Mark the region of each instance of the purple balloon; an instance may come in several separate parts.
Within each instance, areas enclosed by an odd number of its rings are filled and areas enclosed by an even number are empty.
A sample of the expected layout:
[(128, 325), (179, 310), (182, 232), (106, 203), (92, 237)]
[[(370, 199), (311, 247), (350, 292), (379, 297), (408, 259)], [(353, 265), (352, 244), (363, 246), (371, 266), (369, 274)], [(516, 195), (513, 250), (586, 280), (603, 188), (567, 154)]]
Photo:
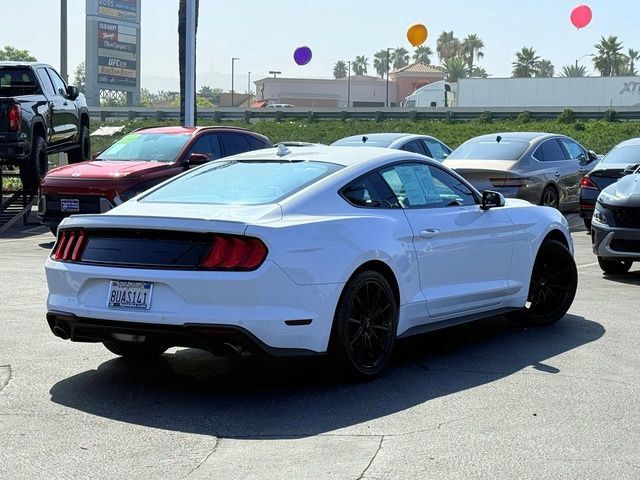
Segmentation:
[(302, 66), (307, 64), (311, 61), (312, 57), (312, 53), (311, 48), (304, 46), (297, 48), (294, 52), (294, 59), (297, 64)]

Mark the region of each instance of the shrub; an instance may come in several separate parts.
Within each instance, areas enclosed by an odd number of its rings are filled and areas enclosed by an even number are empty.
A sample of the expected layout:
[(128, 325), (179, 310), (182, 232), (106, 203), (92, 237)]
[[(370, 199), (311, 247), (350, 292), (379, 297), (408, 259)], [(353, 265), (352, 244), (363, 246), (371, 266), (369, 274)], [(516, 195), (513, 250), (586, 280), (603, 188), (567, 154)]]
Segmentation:
[(484, 111), (476, 120), (480, 123), (493, 123), (493, 121), (492, 112), (488, 111)]
[(531, 115), (529, 111), (523, 111), (516, 116), (516, 121), (519, 123), (530, 123), (532, 120)]
[(614, 122), (618, 121), (618, 115), (616, 110), (612, 109), (608, 109), (605, 113), (604, 116), (604, 120), (608, 122)]
[(577, 131), (585, 131), (586, 128), (584, 123), (582, 122), (577, 122), (576, 124), (575, 122), (574, 129)]
[(558, 122), (567, 124), (575, 122), (575, 114), (573, 110), (569, 109), (565, 109), (558, 117)]

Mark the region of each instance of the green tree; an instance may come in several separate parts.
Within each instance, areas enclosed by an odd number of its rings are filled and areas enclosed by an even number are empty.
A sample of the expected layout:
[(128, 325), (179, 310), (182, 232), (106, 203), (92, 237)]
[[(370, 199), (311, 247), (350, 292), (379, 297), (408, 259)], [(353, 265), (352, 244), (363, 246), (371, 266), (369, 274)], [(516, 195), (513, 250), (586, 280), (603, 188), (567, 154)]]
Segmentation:
[(444, 67), (447, 75), (446, 77), (447, 81), (452, 82), (457, 82), (461, 78), (468, 78), (468, 72), (467, 65), (464, 59), (457, 56), (450, 59), (444, 63)]
[(436, 49), (440, 62), (444, 64), (453, 58), (458, 56), (461, 49), (461, 45), (459, 39), (455, 37), (453, 31), (447, 32), (443, 31), (437, 40)]
[(6, 45), (4, 49), (0, 49), (0, 61), (23, 61), (34, 62), (38, 60), (27, 51), (29, 50), (19, 50), (13, 47)]
[(475, 34), (473, 34), (466, 37), (463, 41), (460, 47), (463, 55), (467, 62), (469, 72), (473, 71), (474, 65), (474, 60), (479, 60), (484, 57), (483, 47), (485, 46), (483, 41)]
[(431, 65), (431, 61), (430, 57), (434, 54), (430, 47), (422, 45), (417, 47), (414, 52), (413, 59), (415, 62), (419, 62), (423, 63), (427, 65)]
[[(179, 0), (178, 20), (179, 54), (179, 66), (180, 88), (180, 114), (181, 124), (185, 124), (185, 86), (186, 64), (186, 0)], [(199, 0), (195, 0), (195, 18), (195, 28), (197, 33), (198, 24)], [(195, 51), (194, 53), (194, 63), (195, 61)], [(195, 102), (195, 98), (191, 100)]]
[(597, 55), (593, 59), (595, 68), (600, 72), (601, 76), (619, 76), (628, 60), (626, 56), (622, 52), (623, 49), (621, 40), (620, 42), (617, 36), (609, 36), (606, 40), (603, 36), (598, 44), (594, 45), (597, 51)]
[(551, 61), (547, 59), (542, 59), (537, 62), (535, 76), (541, 78), (548, 78), (553, 77), (555, 72), (555, 68)]
[(585, 67), (581, 65), (577, 66), (573, 64), (563, 66), (560, 75), (562, 77), (568, 78), (585, 77), (587, 76), (587, 71)]
[(334, 78), (338, 79), (347, 77), (347, 67), (346, 62), (340, 60), (339, 59), (334, 66), (333, 72)]
[(74, 72), (74, 85), (83, 93), (85, 93), (86, 83), (85, 67), (85, 63), (81, 62), (76, 68)]
[(635, 62), (640, 59), (640, 52), (637, 50), (630, 48), (629, 49), (627, 53), (628, 63), (628, 71), (631, 77), (632, 76), (636, 76), (637, 72), (635, 68)]
[(402, 47), (398, 47), (391, 52), (391, 60), (393, 67), (392, 67), (394, 71), (404, 67), (409, 64), (410, 57), (409, 53), (406, 49)]
[(472, 70), (469, 71), (469, 77), (476, 78), (488, 78), (489, 74), (487, 73), (485, 69), (477, 66), (474, 66)]
[(384, 79), (387, 69), (387, 50), (380, 50), (374, 55), (373, 66), (376, 71), (377, 75)]
[(538, 72), (538, 62), (540, 61), (540, 57), (536, 55), (536, 51), (532, 48), (523, 47), (520, 51), (516, 52), (516, 61), (512, 63), (513, 68), (512, 73), (512, 77), (517, 78), (527, 78), (532, 77)]
[(366, 75), (368, 70), (368, 66), (369, 60), (366, 56), (362, 55), (360, 56), (356, 56), (355, 60), (352, 63), (352, 68), (355, 75)]

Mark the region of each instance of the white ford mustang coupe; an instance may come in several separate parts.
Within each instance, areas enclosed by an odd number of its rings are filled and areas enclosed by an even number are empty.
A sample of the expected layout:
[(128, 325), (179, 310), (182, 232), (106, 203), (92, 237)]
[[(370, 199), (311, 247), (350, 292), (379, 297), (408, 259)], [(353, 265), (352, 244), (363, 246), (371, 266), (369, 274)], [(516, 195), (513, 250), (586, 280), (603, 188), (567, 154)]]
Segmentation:
[(489, 191), (480, 194), (457, 173), (419, 154), (368, 147), (306, 147), (290, 150), (283, 146), (214, 161), (166, 181), (103, 215), (76, 215), (63, 221), (45, 270), (49, 289), (47, 320), (55, 336), (79, 342), (102, 342), (112, 353), (141, 360), (160, 355), (171, 346), (203, 348), (217, 354), (266, 353), (272, 355), (308, 355), (329, 353), (348, 372), (364, 378), (380, 373), (390, 358), (396, 339), (490, 316), (503, 314), (534, 325), (550, 324), (562, 318), (571, 306), (578, 283), (572, 241), (566, 219), (555, 209), (536, 206)]

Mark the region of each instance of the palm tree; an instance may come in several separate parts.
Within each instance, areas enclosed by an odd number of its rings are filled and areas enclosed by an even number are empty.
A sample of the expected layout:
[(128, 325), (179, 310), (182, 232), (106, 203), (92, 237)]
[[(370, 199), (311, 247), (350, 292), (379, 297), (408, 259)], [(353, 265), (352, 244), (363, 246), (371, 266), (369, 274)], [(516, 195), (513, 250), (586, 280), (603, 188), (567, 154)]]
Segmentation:
[(345, 62), (341, 60), (340, 60), (336, 62), (336, 63), (333, 70), (333, 74), (336, 79), (345, 78), (347, 75), (347, 66)]
[[(186, 51), (186, 0), (179, 0), (178, 25), (179, 47), (179, 66), (180, 88), (180, 114), (181, 124), (184, 125), (185, 121), (185, 83)], [(195, 0), (195, 5), (195, 29), (197, 34), (198, 22), (199, 0)], [(195, 115), (195, 84), (194, 87), (194, 97), (192, 101), (194, 102), (194, 120), (196, 120), (197, 115)], [(194, 52), (194, 64), (195, 62), (195, 50)]]
[(457, 82), (461, 78), (466, 78), (468, 75), (467, 65), (465, 60), (457, 56), (450, 59), (444, 63), (444, 67), (446, 71), (447, 75), (446, 79), (450, 82)]
[(636, 70), (635, 69), (635, 62), (640, 59), (640, 52), (637, 50), (630, 48), (629, 49), (627, 55), (629, 64), (628, 69), (631, 76), (636, 76), (637, 74)]
[(363, 75), (367, 74), (368, 66), (369, 61), (367, 57), (363, 55), (356, 57), (352, 64), (352, 68), (355, 75)]
[(586, 68), (582, 65), (578, 66), (572, 64), (568, 65), (562, 66), (562, 70), (560, 74), (561, 77), (569, 78), (582, 77), (587, 77), (587, 72)]
[(474, 66), (472, 70), (469, 71), (469, 77), (476, 78), (488, 78), (489, 74), (487, 73), (485, 69), (477, 66)]
[(517, 78), (524, 78), (533, 77), (539, 69), (537, 67), (540, 57), (536, 55), (536, 51), (532, 48), (523, 47), (520, 51), (516, 52), (516, 61), (512, 63), (513, 67), (512, 73), (512, 77)]
[(387, 50), (379, 50), (374, 56), (373, 66), (377, 74), (382, 78), (384, 78), (387, 70)]
[(391, 54), (391, 61), (393, 65), (393, 71), (397, 70), (409, 64), (410, 57), (409, 53), (406, 49), (402, 47), (397, 47)]
[(555, 68), (551, 61), (547, 59), (542, 59), (537, 62), (535, 76), (541, 78), (548, 78), (553, 77), (555, 72)]
[(423, 45), (424, 46), (419, 46), (415, 49), (413, 57), (413, 61), (423, 63), (427, 65), (431, 65), (431, 61), (430, 56), (434, 54), (431, 48)]
[(593, 60), (595, 67), (601, 74), (601, 76), (619, 76), (628, 59), (622, 52), (622, 42), (618, 40), (618, 36), (610, 36), (607, 38), (601, 37), (600, 43), (596, 44), (595, 47), (597, 49), (598, 53)]
[(474, 60), (479, 60), (485, 56), (482, 50), (484, 47), (484, 43), (475, 33), (466, 37), (463, 41), (461, 45), (461, 49), (464, 56), (467, 62), (469, 71), (472, 71), (474, 66)]
[(454, 36), (454, 32), (452, 31), (449, 32), (443, 31), (437, 40), (436, 50), (441, 63), (445, 63), (449, 60), (455, 57), (459, 54), (460, 48), (460, 41)]

